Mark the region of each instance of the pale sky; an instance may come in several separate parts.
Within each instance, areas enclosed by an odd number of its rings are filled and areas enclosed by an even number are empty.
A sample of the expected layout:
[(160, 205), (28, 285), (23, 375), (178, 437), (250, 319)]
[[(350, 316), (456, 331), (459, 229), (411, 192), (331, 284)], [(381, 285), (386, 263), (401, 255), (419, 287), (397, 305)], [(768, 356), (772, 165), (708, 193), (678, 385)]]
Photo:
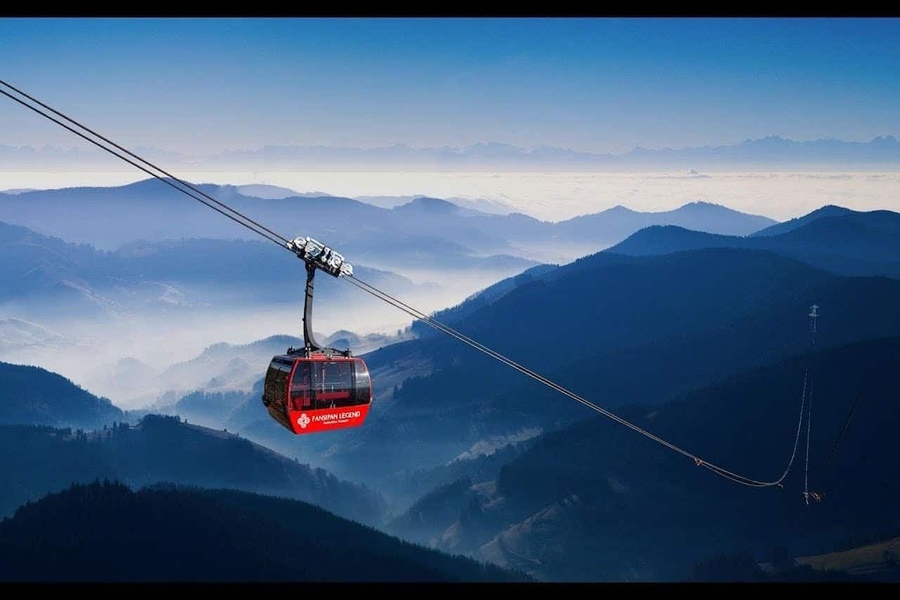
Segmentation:
[[(685, 17), (589, 18), (367, 18), (55, 18), (0, 17), (1, 79), (130, 149), (151, 147), (188, 154), (216, 153), (228, 149), (256, 149), (271, 145), (381, 147), (399, 143), (416, 148), (462, 147), (481, 142), (507, 143), (524, 148), (544, 145), (596, 153), (624, 153), (638, 146), (653, 149), (728, 145), (772, 135), (803, 142), (826, 138), (860, 142), (887, 135), (900, 136), (900, 18), (689, 18)], [(0, 145), (78, 147), (87, 143), (5, 97), (0, 97)]]

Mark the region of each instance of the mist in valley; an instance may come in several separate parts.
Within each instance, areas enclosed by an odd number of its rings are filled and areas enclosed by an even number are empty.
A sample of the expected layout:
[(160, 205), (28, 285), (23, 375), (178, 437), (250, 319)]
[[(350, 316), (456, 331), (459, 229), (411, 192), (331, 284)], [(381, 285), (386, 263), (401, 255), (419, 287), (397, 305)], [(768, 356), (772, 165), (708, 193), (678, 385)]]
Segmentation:
[[(274, 336), (293, 336), (302, 346), (305, 273), (301, 263), (296, 260), (295, 281), (285, 283), (282, 290), (228, 291), (230, 284), (182, 287), (151, 286), (158, 298), (170, 298), (162, 307), (149, 301), (135, 302), (136, 307), (104, 298), (92, 310), (79, 312), (51, 299), (38, 302), (8, 302), (0, 305), (0, 361), (39, 366), (62, 375), (93, 394), (110, 399), (117, 406), (128, 411), (155, 406), (161, 399), (170, 402), (191, 391), (249, 391), (264, 375), (270, 356), (288, 349), (277, 346), (261, 351), (243, 347)], [(312, 323), (316, 340), (321, 344), (344, 331), (356, 335), (359, 343), (349, 349), (358, 357), (383, 345), (409, 339), (414, 316), (344, 281), (324, 275), (316, 276)], [(417, 285), (410, 291), (382, 290), (414, 310), (427, 314), (458, 304), (472, 294), (514, 273), (499, 271), (473, 273), (422, 271), (408, 273)], [(195, 359), (217, 343), (231, 346), (239, 359), (201, 362), (183, 369), (177, 366)], [(329, 299), (340, 286), (340, 301)]]

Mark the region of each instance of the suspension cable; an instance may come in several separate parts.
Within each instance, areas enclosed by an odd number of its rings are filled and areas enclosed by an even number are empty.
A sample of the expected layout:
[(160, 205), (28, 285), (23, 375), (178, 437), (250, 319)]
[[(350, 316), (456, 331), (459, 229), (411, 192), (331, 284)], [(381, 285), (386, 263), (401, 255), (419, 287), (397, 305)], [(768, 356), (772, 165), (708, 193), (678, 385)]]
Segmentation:
[[(105, 151), (119, 158), (176, 189), (188, 195), (236, 222), (281, 246), (285, 246), (290, 241), (228, 206), (190, 184), (178, 178), (159, 167), (122, 147), (105, 137), (0, 79), (0, 85), (4, 86), (27, 100), (15, 96), (0, 88), (0, 93), (8, 97), (75, 134)], [(71, 126), (48, 114), (45, 110), (50, 112), (71, 124)], [(112, 148), (104, 145), (103, 143), (109, 144)], [(33, 102), (37, 107), (28, 102)], [(198, 197), (194, 193), (203, 197)]]
[[(809, 471), (810, 465), (809, 452), (811, 432), (812, 397), (813, 385), (813, 372), (811, 366), (815, 356), (810, 356), (810, 366), (806, 367), (810, 379), (806, 429), (807, 429), (806, 444), (806, 460), (804, 478), (804, 487), (803, 496), (806, 504), (809, 505), (809, 500), (811, 496), (815, 501), (820, 502), (824, 494), (809, 491)], [(815, 350), (816, 338), (816, 321), (819, 316), (817, 304), (813, 304), (808, 315), (810, 319), (811, 347), (811, 354)]]
[[(358, 287), (417, 318), (436, 329), (446, 333), (468, 345), (534, 379), (541, 383), (636, 432), (670, 449), (694, 460), (696, 466), (702, 466), (732, 481), (753, 487), (781, 486), (789, 471), (795, 455), (800, 433), (800, 422), (794, 444), (794, 451), (787, 467), (783, 473), (777, 480), (768, 482), (756, 480), (732, 472), (703, 459), (649, 432), (594, 403), (576, 394), (528, 368), (523, 366), (407, 305), (383, 292), (378, 290), (355, 277), (351, 277), (349, 281)], [(802, 424), (803, 404), (805, 397), (805, 379), (804, 381), (804, 392), (801, 396), (801, 406), (800, 421)]]
[[(795, 456), (800, 433), (800, 423), (794, 445), (794, 450), (785, 470), (779, 478), (773, 481), (760, 481), (727, 470), (659, 437), (563, 387), (549, 379), (495, 351), (357, 278), (351, 272), (340, 276), (366, 292), (405, 312), (413, 317), (485, 354), (643, 436), (648, 438), (675, 452), (692, 459), (694, 463), (736, 483), (752, 487), (762, 487), (781, 486), (791, 467)], [(291, 240), (276, 233), (157, 166), (129, 151), (60, 112), (32, 97), (1, 79), (0, 84), (11, 90), (20, 97), (0, 89), (0, 93), (59, 125), (89, 142), (193, 198), (232, 220), (286, 249), (296, 253)], [(804, 378), (804, 392), (801, 398), (800, 420), (802, 424), (806, 382)], [(56, 115), (71, 125), (67, 124), (51, 115)]]
[(812, 376), (810, 376), (810, 387), (808, 408), (807, 412), (806, 433), (806, 453), (804, 477), (804, 489), (803, 494), (806, 504), (809, 505), (809, 498), (810, 494), (809, 489), (809, 468), (810, 464), (809, 457), (809, 451), (811, 431), (812, 392)]

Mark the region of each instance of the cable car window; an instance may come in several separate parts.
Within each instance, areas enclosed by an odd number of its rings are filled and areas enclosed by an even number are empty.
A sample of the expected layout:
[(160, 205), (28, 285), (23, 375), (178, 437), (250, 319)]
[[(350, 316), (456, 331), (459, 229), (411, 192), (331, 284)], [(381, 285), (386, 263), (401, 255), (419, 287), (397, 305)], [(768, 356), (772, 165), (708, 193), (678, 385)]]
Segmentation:
[(277, 405), (284, 406), (286, 399), (286, 394), (287, 382), (290, 371), (290, 365), (281, 363), (277, 361), (273, 361), (266, 375), (265, 384), (265, 395), (273, 403)]
[(320, 374), (320, 378), (316, 383), (314, 393), (317, 408), (330, 408), (348, 405), (350, 396), (350, 388), (352, 384), (352, 378), (343, 376), (345, 361), (330, 361), (321, 364), (317, 369)]
[(352, 386), (352, 363), (348, 361), (333, 362), (326, 365), (326, 380), (330, 390), (336, 392), (349, 390)]
[(312, 402), (312, 384), (310, 364), (307, 362), (299, 362), (294, 372), (290, 388), (290, 395), (293, 407), (296, 410), (310, 409)]
[(369, 372), (365, 364), (361, 362), (356, 363), (355, 374), (354, 396), (352, 400), (352, 404), (366, 404), (370, 402), (371, 398), (371, 382)]

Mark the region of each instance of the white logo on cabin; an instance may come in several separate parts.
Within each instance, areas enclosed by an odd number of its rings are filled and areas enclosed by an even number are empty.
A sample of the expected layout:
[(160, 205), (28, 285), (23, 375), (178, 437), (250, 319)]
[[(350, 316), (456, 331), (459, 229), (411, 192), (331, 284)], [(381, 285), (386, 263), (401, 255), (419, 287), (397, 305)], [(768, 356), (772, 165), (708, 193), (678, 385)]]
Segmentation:
[(302, 413), (298, 419), (297, 418), (297, 422), (301, 428), (301, 429), (305, 429), (308, 424), (310, 423), (310, 418), (305, 414), (307, 413)]

